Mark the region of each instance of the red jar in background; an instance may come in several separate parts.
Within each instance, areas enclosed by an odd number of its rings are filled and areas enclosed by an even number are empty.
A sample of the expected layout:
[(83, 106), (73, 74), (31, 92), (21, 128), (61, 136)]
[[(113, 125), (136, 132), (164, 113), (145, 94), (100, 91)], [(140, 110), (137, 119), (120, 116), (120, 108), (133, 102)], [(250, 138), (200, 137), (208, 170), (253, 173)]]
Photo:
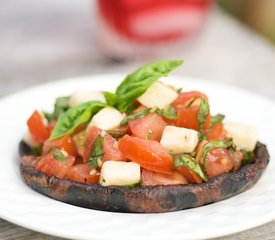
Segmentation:
[(165, 53), (177, 52), (187, 39), (191, 38), (198, 33), (204, 22), (207, 11), (213, 0), (98, 0), (98, 8), (99, 14), (98, 31), (99, 43), (104, 54), (111, 58), (120, 59), (128, 59), (142, 57), (151, 57), (168, 55)]

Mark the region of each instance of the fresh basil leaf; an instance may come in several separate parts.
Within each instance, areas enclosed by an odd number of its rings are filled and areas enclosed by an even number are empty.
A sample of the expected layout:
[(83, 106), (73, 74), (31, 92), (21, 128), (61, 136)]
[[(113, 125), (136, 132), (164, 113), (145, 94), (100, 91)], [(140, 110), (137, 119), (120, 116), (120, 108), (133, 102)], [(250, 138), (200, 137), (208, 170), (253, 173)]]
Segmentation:
[(145, 65), (127, 76), (120, 85), (116, 88), (116, 94), (119, 98), (119, 103), (115, 106), (122, 112), (126, 112), (135, 100), (140, 96), (156, 81), (160, 78), (168, 75), (170, 72), (183, 63), (183, 61), (179, 60), (167, 60), (165, 61), (160, 61)]
[(208, 181), (207, 177), (206, 176), (199, 165), (195, 160), (195, 159), (190, 156), (191, 157), (189, 157), (182, 155), (183, 156), (178, 156), (174, 158), (174, 166), (175, 168), (179, 168), (183, 166), (187, 167), (188, 168), (194, 172), (206, 182)]
[(65, 135), (73, 133), (75, 129), (79, 126), (84, 123), (87, 123), (93, 116), (95, 114), (103, 108), (108, 106), (108, 105), (98, 101), (91, 101), (79, 105), (69, 109), (59, 118), (55, 127), (50, 137), (51, 140), (56, 139)]
[(226, 116), (222, 114), (218, 114), (214, 116), (211, 116), (210, 121), (210, 127), (211, 127), (217, 124), (222, 122), (225, 117)]
[(51, 152), (52, 150), (52, 154), (54, 158), (60, 162), (65, 163), (67, 163), (67, 161), (66, 157), (60, 150), (56, 149), (52, 149)]
[(176, 110), (170, 105), (167, 105), (165, 108), (161, 109), (158, 111), (157, 112), (159, 115), (167, 119), (174, 120), (178, 119), (177, 118), (177, 114)]
[(57, 120), (57, 119), (69, 109), (69, 101), (70, 97), (60, 97), (56, 99), (55, 104), (53, 115), (53, 118)]
[(114, 93), (106, 91), (105, 93), (104, 91), (104, 96), (107, 104), (111, 106), (115, 106), (118, 102), (119, 101), (119, 97)]
[(132, 120), (133, 120), (147, 116), (150, 112), (150, 108), (146, 108), (146, 109), (140, 111), (136, 113), (126, 116), (120, 123), (121, 126), (128, 124), (129, 121)]
[(205, 99), (201, 98), (201, 101), (199, 109), (197, 113), (197, 116), (196, 116), (199, 128), (199, 130), (202, 130), (205, 123), (209, 114), (210, 110), (209, 104), (208, 103)]
[(48, 123), (55, 119), (54, 115), (52, 114), (54, 113), (51, 113), (43, 111), (43, 116), (47, 119)]
[(250, 163), (250, 161), (251, 163), (254, 157), (254, 153), (255, 152), (251, 151), (242, 150), (243, 156), (242, 165), (245, 165)]
[(104, 154), (103, 146), (104, 142), (104, 136), (103, 138), (100, 134), (95, 140), (92, 147), (90, 155), (88, 160), (88, 164), (92, 166), (93, 169), (97, 169), (99, 167), (98, 162), (98, 161)]
[(202, 156), (201, 156), (203, 164), (204, 165), (205, 165), (206, 157), (208, 152), (213, 149), (218, 148), (228, 148), (234, 146), (233, 141), (232, 139), (225, 139), (227, 140), (217, 141), (210, 141), (205, 144), (202, 151)]

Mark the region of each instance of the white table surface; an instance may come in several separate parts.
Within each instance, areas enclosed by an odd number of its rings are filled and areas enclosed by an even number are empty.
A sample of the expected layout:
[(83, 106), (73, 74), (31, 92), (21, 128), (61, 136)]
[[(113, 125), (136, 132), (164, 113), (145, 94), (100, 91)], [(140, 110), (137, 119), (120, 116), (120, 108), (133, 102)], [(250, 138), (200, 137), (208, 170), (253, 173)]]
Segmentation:
[[(98, 49), (95, 36), (96, 18), (94, 11), (94, 2), (86, 0), (61, 0), (57, 1), (51, 0), (44, 1), (26, 0), (17, 1), (13, 0), (2, 0), (0, 10), (0, 97), (43, 82), (54, 81), (58, 79), (99, 73), (114, 72), (129, 72), (142, 63), (138, 62), (122, 63), (114, 62), (104, 58), (100, 53)], [(256, 92), (275, 100), (275, 49), (270, 43), (215, 7), (199, 39), (189, 49), (185, 49), (182, 53), (182, 57), (185, 61), (184, 67), (176, 72), (179, 74), (227, 83)], [(20, 240), (27, 239), (58, 239), (53, 237), (31, 231), (12, 224), (0, 218), (0, 239), (16, 239)], [(268, 240), (275, 239), (275, 221), (244, 232), (219, 238), (219, 240), (238, 239), (236, 240), (257, 239)]]

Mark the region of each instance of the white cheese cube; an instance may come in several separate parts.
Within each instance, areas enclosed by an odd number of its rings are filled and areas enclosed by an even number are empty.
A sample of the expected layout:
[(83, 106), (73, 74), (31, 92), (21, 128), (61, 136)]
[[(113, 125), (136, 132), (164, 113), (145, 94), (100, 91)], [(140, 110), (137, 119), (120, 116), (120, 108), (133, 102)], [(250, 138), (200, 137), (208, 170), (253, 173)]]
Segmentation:
[(28, 129), (23, 136), (22, 140), (29, 146), (31, 147), (35, 145), (34, 141), (33, 140), (29, 131)]
[(152, 107), (156, 106), (160, 108), (161, 109), (171, 103), (177, 98), (178, 94), (178, 93), (169, 87), (158, 81), (157, 81), (150, 86), (144, 94), (140, 96), (137, 100), (143, 105), (147, 107)]
[(141, 178), (140, 169), (140, 165), (136, 163), (132, 162), (110, 161), (105, 161), (102, 166), (101, 171), (100, 180), (100, 184), (104, 186), (108, 186), (115, 185), (120, 186), (131, 185), (139, 183)]
[(255, 148), (257, 141), (258, 132), (256, 128), (251, 126), (245, 125), (240, 123), (232, 122), (226, 122), (224, 125), (225, 130), (228, 132), (229, 136), (233, 138), (234, 143), (238, 149), (243, 149), (249, 151), (253, 151)]
[(105, 103), (105, 98), (103, 93), (97, 91), (87, 90), (78, 90), (80, 91), (75, 91), (71, 96), (69, 100), (69, 106), (72, 107), (76, 106), (85, 102), (92, 101), (99, 101)]
[(160, 143), (172, 154), (189, 153), (194, 151), (199, 141), (198, 132), (194, 130), (180, 127), (168, 126), (167, 125), (164, 129)]
[(107, 107), (101, 110), (96, 114), (93, 117), (87, 128), (88, 129), (92, 126), (98, 127), (99, 128), (103, 130), (110, 130), (119, 126), (120, 124), (120, 123), (125, 116), (124, 114), (120, 113), (121, 112), (113, 108)]

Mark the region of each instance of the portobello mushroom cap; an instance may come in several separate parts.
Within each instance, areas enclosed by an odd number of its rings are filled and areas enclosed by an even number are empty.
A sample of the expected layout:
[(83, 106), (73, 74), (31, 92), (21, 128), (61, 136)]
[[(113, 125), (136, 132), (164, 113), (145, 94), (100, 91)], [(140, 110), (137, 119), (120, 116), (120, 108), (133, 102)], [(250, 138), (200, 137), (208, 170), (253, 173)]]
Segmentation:
[[(21, 176), (25, 183), (34, 190), (42, 194), (62, 202), (86, 208), (106, 211), (121, 212), (156, 213), (174, 211), (197, 207), (226, 199), (250, 189), (260, 178), (268, 164), (269, 160), (269, 155), (266, 146), (258, 141), (255, 149), (253, 162), (244, 166), (235, 172), (223, 174), (215, 177), (205, 183), (198, 184), (178, 185), (165, 185), (140, 187), (129, 189), (118, 186), (113, 186), (105, 187), (98, 184), (87, 184), (79, 183), (64, 179), (60, 179), (53, 176), (51, 177), (31, 167), (20, 164), (20, 168)], [(19, 152), (21, 157), (31, 155), (30, 147), (21, 141), (19, 145)]]

